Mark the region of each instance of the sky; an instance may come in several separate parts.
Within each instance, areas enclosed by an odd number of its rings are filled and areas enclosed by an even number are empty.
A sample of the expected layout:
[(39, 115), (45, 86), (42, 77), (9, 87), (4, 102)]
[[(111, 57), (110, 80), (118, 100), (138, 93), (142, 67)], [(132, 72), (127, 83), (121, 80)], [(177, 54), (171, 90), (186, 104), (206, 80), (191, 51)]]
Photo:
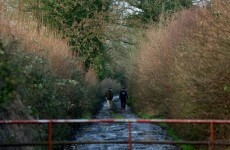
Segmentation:
[[(126, 8), (126, 10), (124, 14), (125, 14), (125, 16), (135, 13), (142, 12), (142, 10), (132, 6), (127, 2), (123, 1), (119, 1), (115, 0), (114, 2), (116, 6), (117, 4), (118, 8), (119, 9)], [(193, 4), (193, 5), (197, 5), (201, 7), (204, 6), (212, 0), (192, 0)]]

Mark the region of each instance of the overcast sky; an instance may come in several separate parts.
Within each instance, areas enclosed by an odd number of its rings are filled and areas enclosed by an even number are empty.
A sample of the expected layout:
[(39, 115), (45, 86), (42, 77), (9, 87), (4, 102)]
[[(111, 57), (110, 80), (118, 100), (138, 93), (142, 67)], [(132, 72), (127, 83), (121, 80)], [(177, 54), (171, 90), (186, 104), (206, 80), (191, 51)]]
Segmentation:
[[(118, 8), (119, 9), (126, 8), (125, 16), (129, 15), (130, 14), (141, 12), (142, 12), (142, 10), (132, 6), (127, 2), (123, 1), (117, 1), (115, 0), (114, 2), (116, 6), (117, 4)], [(211, 1), (212, 0), (192, 0), (192, 1), (194, 5), (203, 6), (207, 4), (207, 3)]]

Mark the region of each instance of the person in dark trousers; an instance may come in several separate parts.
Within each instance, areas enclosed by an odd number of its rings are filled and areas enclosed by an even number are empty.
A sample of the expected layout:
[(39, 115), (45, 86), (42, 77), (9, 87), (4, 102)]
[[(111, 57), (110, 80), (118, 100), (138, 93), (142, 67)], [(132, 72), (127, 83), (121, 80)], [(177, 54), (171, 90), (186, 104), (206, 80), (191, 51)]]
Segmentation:
[(126, 101), (128, 98), (128, 94), (125, 88), (126, 87), (123, 87), (120, 92), (119, 94), (119, 98), (121, 102), (121, 109), (125, 110), (126, 106)]
[(109, 88), (106, 94), (107, 103), (108, 107), (108, 109), (111, 109), (112, 105), (113, 93), (112, 88)]

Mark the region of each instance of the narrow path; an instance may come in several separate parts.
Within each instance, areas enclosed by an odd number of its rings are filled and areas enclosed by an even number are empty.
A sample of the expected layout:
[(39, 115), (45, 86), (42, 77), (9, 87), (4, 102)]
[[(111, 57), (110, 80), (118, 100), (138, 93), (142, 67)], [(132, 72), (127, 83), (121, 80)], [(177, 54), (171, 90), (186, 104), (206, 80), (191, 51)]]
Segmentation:
[[(83, 127), (77, 132), (74, 140), (81, 141), (119, 141), (123, 141), (128, 139), (128, 127), (127, 123), (118, 123), (114, 124), (106, 123), (99, 123), (95, 124), (88, 125)], [(162, 130), (159, 126), (152, 124), (148, 124), (132, 123), (132, 140), (138, 140), (136, 141), (145, 140), (171, 140), (171, 138), (167, 135), (166, 131)], [(102, 119), (118, 117), (120, 118), (133, 119), (138, 117), (131, 111), (128, 106), (126, 111), (120, 111), (120, 102), (117, 96), (113, 98), (113, 109), (111, 110), (108, 109), (106, 102), (104, 103), (102, 108), (99, 113), (96, 117), (96, 119)], [(96, 150), (128, 150), (128, 144), (89, 144), (87, 145), (78, 145), (72, 146), (72, 150), (91, 150), (89, 149)], [(171, 145), (156, 145), (133, 144), (132, 147), (135, 150), (145, 149), (146, 150), (176, 150), (177, 148)]]

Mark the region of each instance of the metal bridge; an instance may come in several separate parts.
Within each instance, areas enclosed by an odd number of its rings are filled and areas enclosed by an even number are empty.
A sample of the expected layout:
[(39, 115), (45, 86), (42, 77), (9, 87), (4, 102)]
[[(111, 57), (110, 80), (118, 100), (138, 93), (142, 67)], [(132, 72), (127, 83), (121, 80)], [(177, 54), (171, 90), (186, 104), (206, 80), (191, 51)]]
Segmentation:
[[(0, 144), (0, 148), (3, 147), (11, 147), (32, 146), (38, 146), (36, 145), (44, 146), (48, 146), (48, 149), (51, 150), (53, 146), (58, 145), (66, 145), (87, 144), (128, 144), (129, 146), (129, 150), (132, 150), (132, 144), (170, 144), (175, 145), (179, 144), (200, 145), (204, 145), (208, 146), (210, 150), (214, 150), (214, 146), (217, 145), (230, 146), (230, 142), (219, 141), (215, 141), (214, 138), (214, 125), (219, 124), (230, 124), (230, 120), (196, 120), (182, 119), (184, 120), (178, 119), (65, 119), (59, 119), (55, 120), (0, 120), (0, 125), (3, 124), (7, 125), (14, 124), (47, 124), (48, 126), (48, 141), (43, 142), (29, 143), (2, 143)], [(87, 141), (83, 142), (75, 141), (53, 141), (52, 138), (52, 129), (55, 124), (67, 124), (69, 123), (73, 124), (90, 123), (127, 123), (128, 133), (128, 139), (125, 141)], [(153, 123), (157, 124), (159, 123), (180, 124), (205, 124), (209, 125), (209, 141), (158, 141), (154, 140), (138, 141), (133, 141), (132, 138), (132, 123)]]

